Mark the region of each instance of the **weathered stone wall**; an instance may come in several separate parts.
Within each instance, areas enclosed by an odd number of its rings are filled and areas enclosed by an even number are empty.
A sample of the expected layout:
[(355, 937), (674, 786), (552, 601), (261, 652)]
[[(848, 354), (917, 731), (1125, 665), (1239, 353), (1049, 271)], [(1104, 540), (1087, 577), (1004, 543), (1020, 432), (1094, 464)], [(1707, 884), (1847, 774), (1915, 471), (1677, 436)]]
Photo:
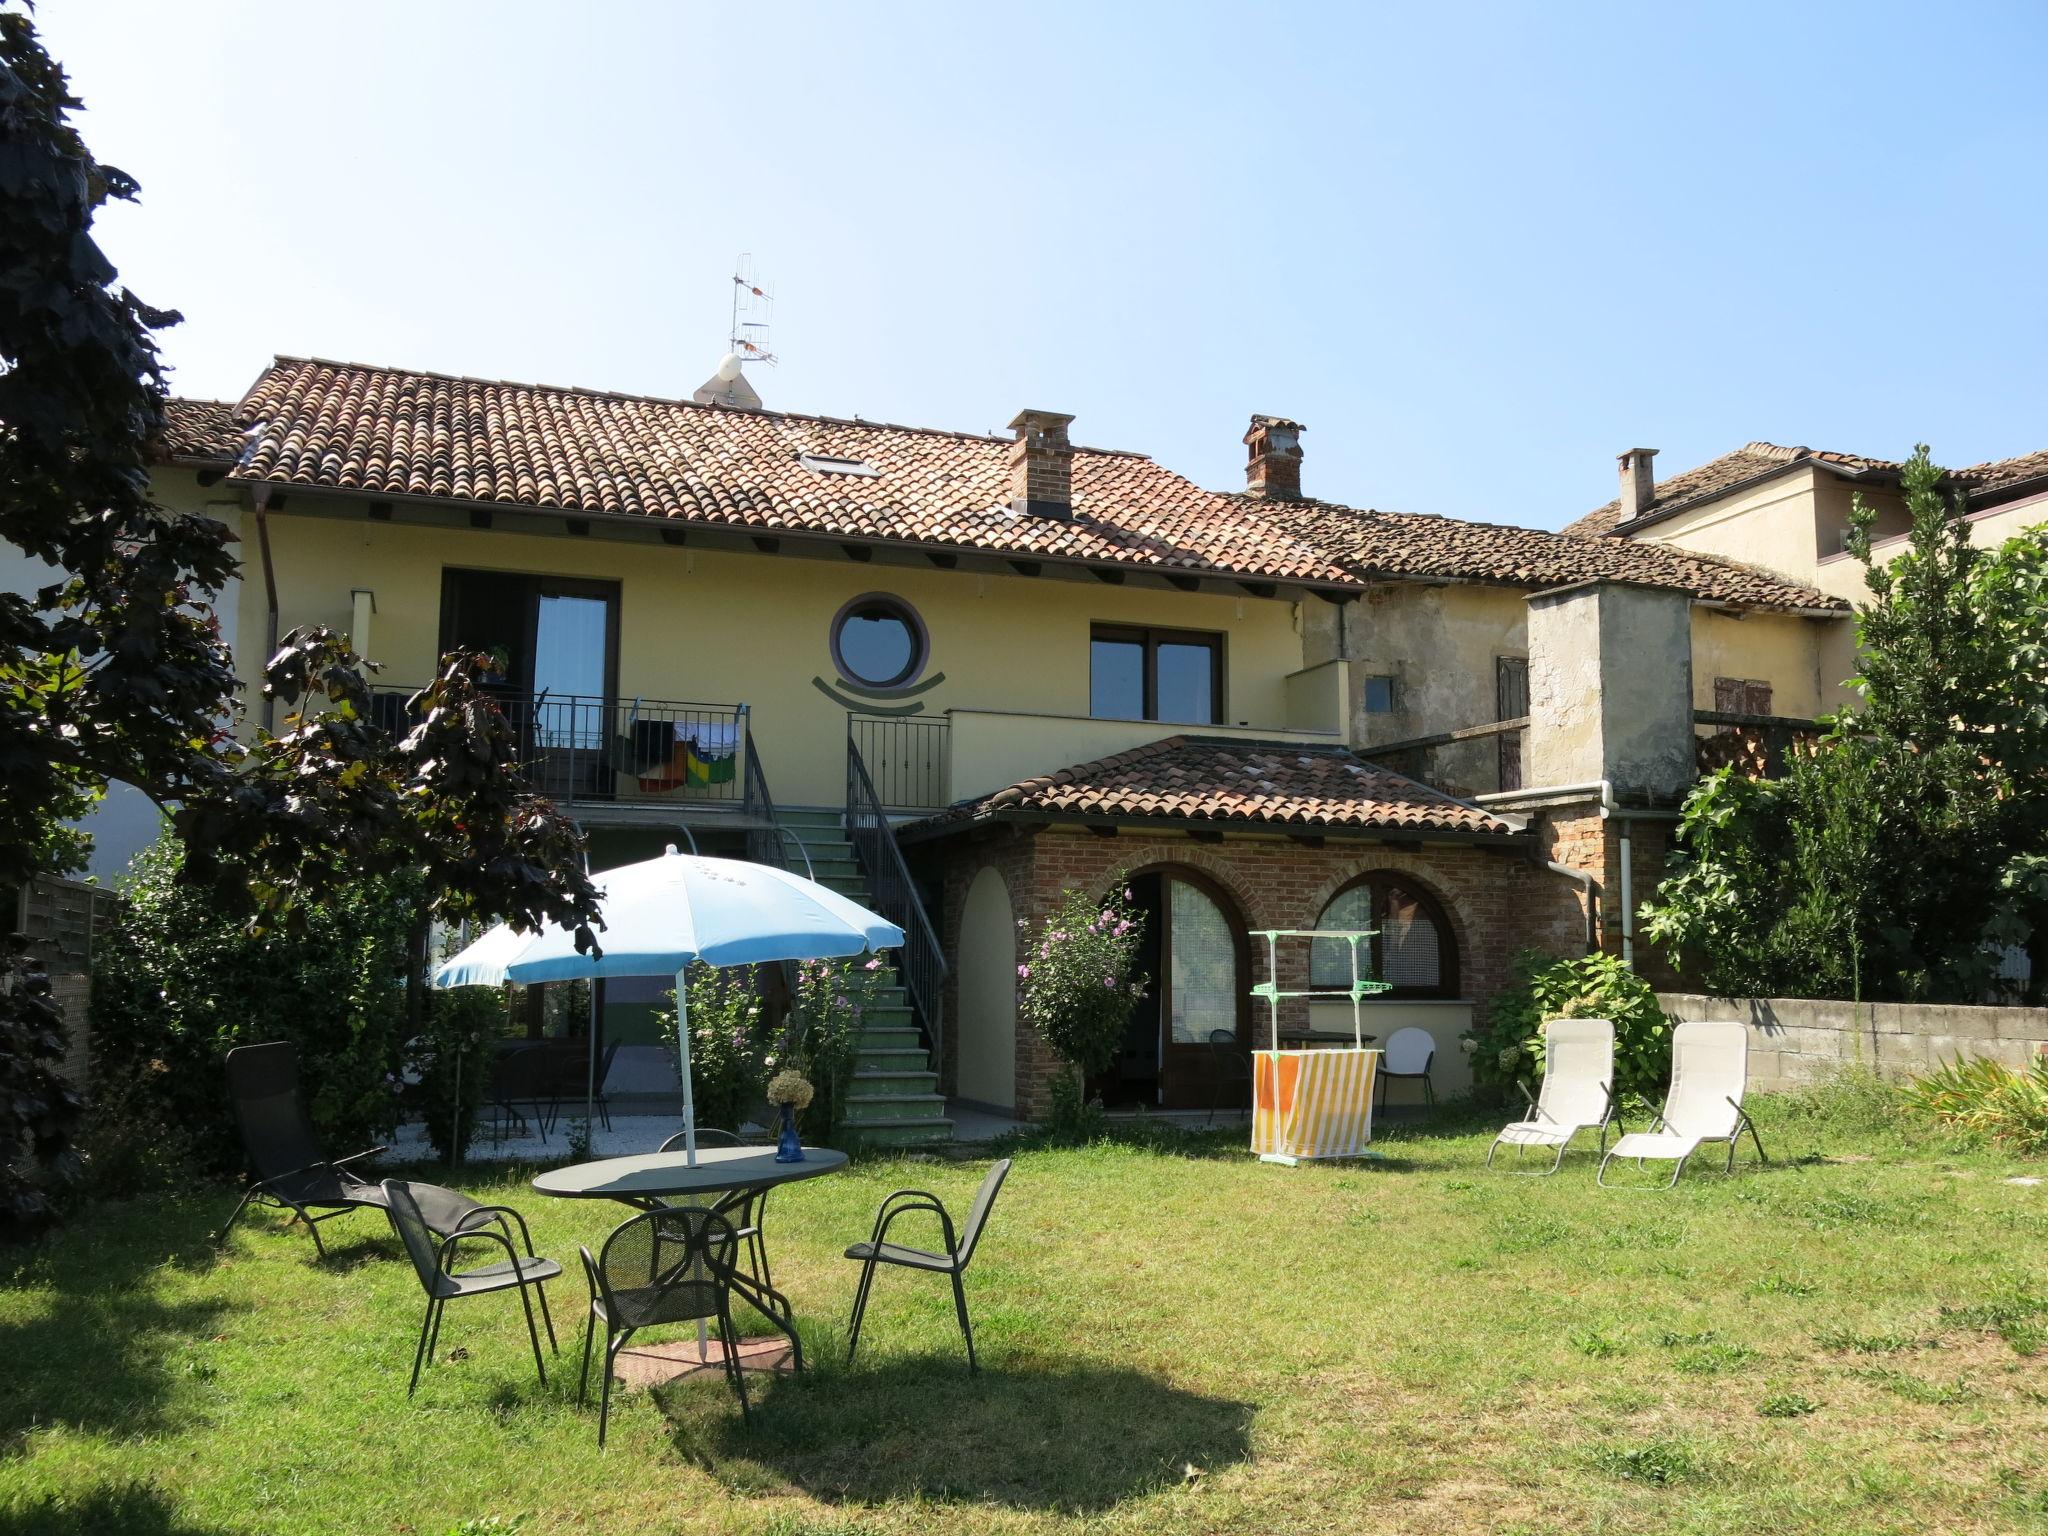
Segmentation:
[(1688, 993), (1659, 993), (1659, 1001), (1668, 1015), (1679, 1021), (1741, 1022), (1750, 1029), (1749, 1085), (1764, 1091), (1802, 1087), (1847, 1068), (1862, 1067), (1893, 1077), (1914, 1075), (1959, 1057), (1984, 1057), (2021, 1068), (2048, 1047), (2048, 1009), (1927, 1004), (1855, 1003), (1822, 1000), (1724, 999)]

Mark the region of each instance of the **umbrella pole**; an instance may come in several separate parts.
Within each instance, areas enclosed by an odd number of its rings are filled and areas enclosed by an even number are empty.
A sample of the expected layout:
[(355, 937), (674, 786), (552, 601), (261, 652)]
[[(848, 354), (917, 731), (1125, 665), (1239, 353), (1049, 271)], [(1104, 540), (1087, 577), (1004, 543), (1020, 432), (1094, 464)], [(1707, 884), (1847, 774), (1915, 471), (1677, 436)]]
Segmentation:
[[(695, 1167), (697, 1163), (692, 1076), (689, 1057), (689, 1028), (687, 1010), (687, 965), (676, 973), (676, 989), (678, 1036), (678, 1061), (683, 1093), (684, 1128), (687, 1166)], [(701, 1317), (697, 1323), (697, 1329), (700, 1363), (708, 1361), (708, 1324)]]
[(587, 1021), (586, 1108), (584, 1123), (586, 1136), (593, 1136), (596, 1121), (595, 1103), (599, 1010), (599, 983), (594, 977), (588, 984), (589, 1008)]
[(695, 1134), (693, 1088), (689, 1052), (689, 1030), (687, 1007), (686, 967), (676, 973), (676, 991), (678, 1031), (678, 1064), (682, 1087), (684, 1124), (687, 1166), (697, 1167), (697, 1150)]

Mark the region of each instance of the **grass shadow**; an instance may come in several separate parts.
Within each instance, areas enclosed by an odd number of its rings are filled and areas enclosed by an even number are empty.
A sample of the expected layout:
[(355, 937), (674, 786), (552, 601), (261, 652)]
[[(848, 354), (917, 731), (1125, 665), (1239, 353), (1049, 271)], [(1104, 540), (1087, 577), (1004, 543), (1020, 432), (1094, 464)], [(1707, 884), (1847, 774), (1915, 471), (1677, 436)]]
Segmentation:
[(757, 1400), (751, 1427), (743, 1425), (730, 1395), (689, 1394), (685, 1419), (681, 1394), (657, 1388), (656, 1401), (677, 1422), (675, 1442), (684, 1455), (714, 1467), (721, 1478), (749, 1493), (789, 1486), (827, 1503), (878, 1504), (907, 1499), (948, 1503), (993, 1503), (1012, 1508), (1078, 1514), (1102, 1511), (1185, 1481), (1191, 1467), (1208, 1473), (1249, 1459), (1251, 1404), (1187, 1391), (1141, 1371), (1109, 1366), (1014, 1362), (970, 1375), (957, 1356), (894, 1359), (851, 1370), (829, 1366), (770, 1384)]
[(169, 1498), (159, 1490), (140, 1483), (122, 1487), (98, 1489), (82, 1497), (48, 1497), (34, 1502), (0, 1507), (0, 1536), (212, 1536), (213, 1529), (181, 1520)]
[[(106, 1202), (16, 1254), (0, 1285), (42, 1293), (33, 1311), (21, 1309), (0, 1327), (0, 1453), (19, 1454), (30, 1431), (60, 1424), (83, 1432), (148, 1433), (171, 1427), (171, 1404), (187, 1381), (209, 1373), (188, 1347), (217, 1333), (228, 1306), (221, 1299), (166, 1300), (154, 1282), (164, 1270), (207, 1270), (218, 1258), (210, 1236), (223, 1213), (216, 1198)], [(116, 1490), (106, 1496), (130, 1499), (130, 1493)]]

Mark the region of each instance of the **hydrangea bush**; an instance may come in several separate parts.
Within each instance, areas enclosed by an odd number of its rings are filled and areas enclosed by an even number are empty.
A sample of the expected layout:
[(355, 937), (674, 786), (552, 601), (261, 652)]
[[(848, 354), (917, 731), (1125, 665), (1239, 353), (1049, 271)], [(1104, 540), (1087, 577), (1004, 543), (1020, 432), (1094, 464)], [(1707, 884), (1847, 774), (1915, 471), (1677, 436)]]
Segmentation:
[[(1118, 883), (1101, 903), (1080, 890), (1069, 889), (1027, 942), (1025, 959), (1018, 967), (1018, 1006), (1040, 1036), (1082, 1079), (1106, 1071), (1116, 1058), (1147, 979), (1134, 973), (1146, 922), (1128, 887)], [(1079, 1083), (1065, 1085), (1079, 1103)], [(1020, 919), (1019, 929), (1028, 932), (1029, 924)]]
[(805, 962), (798, 964), (788, 1032), (788, 1055), (806, 1068), (817, 1097), (817, 1112), (810, 1117), (818, 1135), (828, 1134), (840, 1117), (852, 1076), (863, 1020), (884, 1002), (884, 994), (894, 983), (894, 974), (887, 962), (879, 956)]
[(1604, 1018), (1615, 1024), (1615, 1091), (1621, 1100), (1659, 1101), (1668, 1082), (1670, 1067), (1669, 1025), (1648, 982), (1617, 956), (1599, 953), (1564, 960), (1526, 951), (1515, 959), (1515, 981), (1492, 998), (1484, 1019), (1460, 1042), (1472, 1054), (1475, 1083), (1506, 1090), (1511, 1099), (1518, 1082), (1534, 1093), (1544, 1070), (1544, 1024), (1555, 1018)]

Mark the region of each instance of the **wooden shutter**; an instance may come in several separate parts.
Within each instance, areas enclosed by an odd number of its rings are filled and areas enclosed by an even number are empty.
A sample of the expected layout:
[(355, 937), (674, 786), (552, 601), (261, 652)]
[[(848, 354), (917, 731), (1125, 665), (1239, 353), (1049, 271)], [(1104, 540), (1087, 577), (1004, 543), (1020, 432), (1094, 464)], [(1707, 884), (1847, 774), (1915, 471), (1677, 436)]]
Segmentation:
[[(1528, 712), (1528, 663), (1526, 657), (1496, 657), (1496, 721), (1525, 717)], [(1507, 791), (1523, 788), (1522, 731), (1504, 733), (1498, 737), (1498, 790)]]

